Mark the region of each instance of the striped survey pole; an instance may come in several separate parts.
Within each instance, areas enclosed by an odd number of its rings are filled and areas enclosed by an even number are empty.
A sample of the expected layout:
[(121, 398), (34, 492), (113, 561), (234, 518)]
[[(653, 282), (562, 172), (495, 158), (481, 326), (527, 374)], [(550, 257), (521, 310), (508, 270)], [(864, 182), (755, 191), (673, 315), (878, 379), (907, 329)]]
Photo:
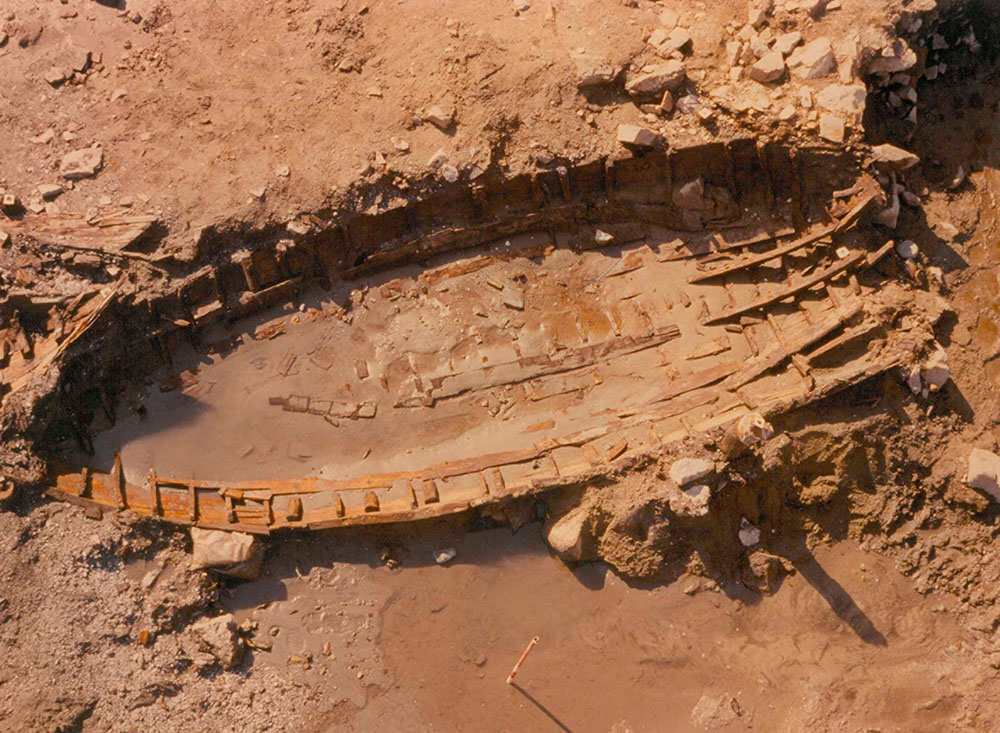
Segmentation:
[(531, 651), (537, 644), (540, 638), (536, 636), (532, 638), (521, 656), (514, 666), (506, 681), (507, 684), (512, 684), (515, 677), (519, 669)]

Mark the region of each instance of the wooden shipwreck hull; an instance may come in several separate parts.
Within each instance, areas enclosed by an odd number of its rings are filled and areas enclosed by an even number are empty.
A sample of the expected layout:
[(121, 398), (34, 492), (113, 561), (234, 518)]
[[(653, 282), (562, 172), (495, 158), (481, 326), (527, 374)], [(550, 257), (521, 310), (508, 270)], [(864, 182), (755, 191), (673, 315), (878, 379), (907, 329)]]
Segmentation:
[[(102, 509), (126, 510), (178, 524), (258, 533), (410, 521), (452, 514), (593, 480), (669, 450), (679, 441), (729, 427), (752, 412), (771, 419), (893, 368), (910, 365), (927, 347), (925, 335), (894, 330), (877, 298), (896, 266), (885, 264), (894, 244), (867, 224), (867, 217), (883, 198), (879, 186), (866, 176), (834, 195), (826, 181), (840, 161), (824, 153), (781, 150), (746, 140), (621, 161), (600, 162), (442, 194), (435, 201), (318, 228), (307, 225), (293, 238), (229, 256), (186, 277), (175, 292), (144, 300), (138, 308), (121, 305), (113, 317), (101, 316), (120, 295), (117, 286), (92, 295), (85, 306), (59, 307), (58, 330), (15, 353), (3, 376), (11, 393), (74, 346), (75, 374), (101, 379), (123, 361), (175, 373), (170, 351), (192, 331), (238, 320), (292, 298), (318, 278), (354, 280), (392, 302), (401, 296), (407, 282), (434, 287), (451, 278), (476, 277), (502, 292), (507, 306), (523, 312), (523, 294), (478, 272), (516, 258), (541, 259), (567, 245), (583, 258), (613, 242), (616, 250), (587, 266), (608, 266), (595, 281), (614, 278), (621, 303), (584, 303), (579, 292), (561, 303), (568, 327), (582, 342), (539, 347), (546, 330), (557, 341), (559, 324), (539, 324), (533, 351), (504, 362), (485, 351), (463, 359), (394, 353), (399, 363), (407, 361), (420, 389), (407, 396), (400, 371), (384, 401), (377, 418), (391, 421), (392, 409), (423, 407), (515, 385), (542, 416), (547, 400), (573, 392), (583, 401), (604, 368), (640, 353), (662, 356), (628, 363), (634, 369), (659, 369), (634, 390), (605, 396), (598, 410), (579, 413), (576, 432), (543, 421), (532, 427), (540, 439), (516, 437), (514, 449), (437, 463), (418, 470), (370, 474), (344, 479), (198, 480), (150, 472), (143, 483), (128, 482), (119, 457), (110, 472), (57, 472), (51, 496)], [(329, 423), (375, 415), (371, 403), (339, 404), (325, 395), (287, 393), (270, 401), (288, 411), (325, 417)], [(714, 198), (702, 209), (686, 211), (677, 187), (697, 179)], [(542, 232), (542, 245), (489, 250), (489, 243), (529, 232)], [(428, 266), (433, 256), (487, 244), (487, 253)], [(420, 262), (420, 273), (391, 279), (392, 268)], [(656, 296), (640, 307), (643, 284), (656, 284)], [(684, 346), (669, 359), (658, 351), (671, 341)], [(108, 406), (111, 376), (96, 386)], [(296, 356), (289, 351), (277, 370), (285, 375)], [(821, 224), (808, 225), (805, 212), (818, 210)], [(94, 387), (93, 382), (66, 386), (64, 392)], [(218, 246), (208, 239), (199, 243), (207, 252)], [(128, 358), (113, 345), (129, 344)]]

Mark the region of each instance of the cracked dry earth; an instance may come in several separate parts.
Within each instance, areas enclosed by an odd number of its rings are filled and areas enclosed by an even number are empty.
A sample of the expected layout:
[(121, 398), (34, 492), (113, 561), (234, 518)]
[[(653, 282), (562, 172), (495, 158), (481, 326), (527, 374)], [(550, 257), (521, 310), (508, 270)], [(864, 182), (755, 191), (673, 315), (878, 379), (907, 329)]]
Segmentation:
[[(1000, 431), (1000, 236), (997, 229), (1000, 12), (988, 1), (571, 2), (113, 2), (13, 0), (0, 9), (0, 189), (0, 729), (16, 731), (140, 731), (149, 730), (994, 731), (1000, 718)], [(512, 685), (504, 682), (527, 642), (539, 637)]]

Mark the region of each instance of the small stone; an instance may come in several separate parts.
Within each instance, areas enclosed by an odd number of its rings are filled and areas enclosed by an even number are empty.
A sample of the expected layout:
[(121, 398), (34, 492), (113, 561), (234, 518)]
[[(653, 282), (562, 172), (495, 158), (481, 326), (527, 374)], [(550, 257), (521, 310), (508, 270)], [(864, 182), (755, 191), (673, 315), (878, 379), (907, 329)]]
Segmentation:
[(72, 180), (95, 176), (103, 164), (103, 152), (101, 148), (90, 147), (74, 151), (64, 156), (61, 161), (60, 172), (64, 178)]
[(605, 59), (592, 56), (577, 56), (572, 57), (577, 69), (577, 87), (581, 89), (609, 85), (613, 84), (620, 72), (619, 68), (613, 65)]
[(678, 60), (669, 60), (664, 63), (629, 80), (626, 84), (626, 90), (630, 95), (638, 97), (657, 96), (661, 95), (663, 91), (676, 91), (687, 79), (685, 65)]
[(840, 143), (844, 142), (845, 136), (845, 125), (843, 119), (831, 114), (826, 113), (820, 116), (819, 123), (819, 136), (831, 142)]
[(977, 448), (972, 450), (970, 456), (966, 482), (971, 487), (985, 492), (992, 496), (995, 500), (1000, 501), (1000, 457), (989, 451)]
[(55, 184), (42, 184), (37, 187), (39, 195), (46, 201), (53, 200), (63, 193), (64, 191), (63, 187)]
[(777, 36), (772, 47), (774, 51), (780, 53), (784, 56), (788, 56), (794, 48), (802, 42), (802, 35), (799, 31), (794, 31)]
[(55, 138), (56, 134), (53, 128), (49, 128), (39, 135), (31, 138), (30, 141), (35, 144), (47, 144)]
[(449, 562), (457, 556), (457, 550), (452, 547), (445, 547), (434, 552), (434, 559), (437, 564), (443, 565)]
[(947, 383), (950, 378), (950, 368), (947, 362), (947, 355), (943, 348), (938, 346), (925, 363), (921, 370), (921, 375), (923, 380), (928, 386), (931, 392), (935, 392), (939, 390)]
[(862, 119), (866, 105), (867, 91), (864, 86), (859, 84), (853, 85), (832, 84), (819, 92), (816, 96), (816, 104), (822, 109), (842, 115), (858, 122)]
[(660, 12), (658, 19), (661, 26), (668, 32), (674, 29), (677, 25), (679, 21), (679, 15), (674, 11), (668, 8), (666, 8)]
[(243, 640), (237, 635), (237, 626), (234, 617), (231, 613), (212, 618), (204, 618), (192, 624), (191, 631), (198, 639), (202, 647), (214, 657), (224, 669), (229, 670), (238, 665), (242, 658), (244, 650)]
[(749, 77), (755, 81), (764, 84), (775, 82), (781, 78), (785, 71), (785, 63), (782, 54), (772, 51), (761, 57), (749, 70)]
[(754, 526), (744, 517), (741, 520), (741, 525), (738, 534), (741, 544), (745, 547), (750, 547), (759, 543), (760, 537), (760, 529)]
[(700, 480), (712, 474), (715, 470), (715, 466), (712, 460), (704, 458), (682, 458), (672, 462), (669, 472), (670, 477), (674, 482), (680, 486), (684, 486)]
[(829, 38), (824, 37), (815, 40), (802, 47), (796, 49), (788, 56), (788, 65), (793, 75), (801, 79), (816, 79), (827, 75), (836, 70), (837, 63)]
[(919, 156), (890, 144), (886, 143), (872, 147), (872, 161), (878, 165), (879, 169), (885, 172), (890, 172), (907, 170), (920, 162)]
[(455, 111), (453, 107), (444, 108), (439, 105), (435, 105), (428, 110), (424, 116), (424, 120), (429, 122), (442, 130), (446, 130), (454, 123)]
[(448, 154), (442, 149), (438, 149), (431, 157), (428, 161), (428, 165), (432, 170), (436, 170), (448, 161)]
[(911, 240), (903, 240), (896, 245), (896, 252), (901, 258), (907, 260), (915, 258), (919, 251), (918, 246)]
[(618, 126), (617, 136), (617, 140), (620, 144), (630, 146), (641, 148), (650, 148), (656, 146), (662, 139), (659, 134), (652, 130), (635, 125), (625, 124)]
[(786, 122), (791, 120), (795, 117), (796, 113), (796, 108), (792, 105), (786, 105), (780, 110), (778, 114), (778, 118), (782, 121)]
[(52, 86), (56, 87), (62, 84), (67, 79), (67, 74), (65, 70), (57, 68), (50, 68), (44, 75), (44, 80)]
[(442, 179), (449, 183), (455, 183), (459, 178), (459, 172), (457, 168), (447, 163), (440, 165), (438, 173)]
[(703, 178), (699, 177), (675, 187), (672, 193), (672, 200), (675, 206), (682, 209), (700, 210), (705, 208), (704, 195), (704, 183)]
[(900, 195), (903, 203), (913, 208), (919, 208), (921, 205), (921, 200), (918, 195), (910, 191), (902, 191)]
[(755, 0), (748, 5), (747, 20), (749, 26), (755, 28), (760, 28), (767, 20), (767, 18), (774, 6), (774, 0)]
[(275, 166), (274, 172), (277, 176), (286, 178), (290, 176), (290, 166), (283, 164)]

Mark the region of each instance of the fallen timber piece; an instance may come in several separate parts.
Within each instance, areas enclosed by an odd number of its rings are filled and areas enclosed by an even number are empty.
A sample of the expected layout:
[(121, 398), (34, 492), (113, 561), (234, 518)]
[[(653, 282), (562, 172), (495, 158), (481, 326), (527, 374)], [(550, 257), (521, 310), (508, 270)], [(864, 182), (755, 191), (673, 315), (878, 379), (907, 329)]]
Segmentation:
[(700, 282), (758, 265), (798, 250), (830, 236), (835, 230), (835, 226), (828, 226), (812, 234), (763, 253), (750, 256), (721, 267), (691, 276), (688, 282), (693, 283)]
[(122, 279), (103, 291), (103, 296), (93, 309), (80, 321), (76, 324), (70, 334), (54, 348), (31, 361), (23, 372), (10, 381), (10, 392), (16, 392), (25, 386), (37, 370), (46, 368), (56, 361), (72, 344), (82, 337), (114, 300), (122, 284)]
[(836, 309), (834, 316), (819, 323), (814, 323), (812, 328), (808, 330), (800, 337), (792, 341), (778, 344), (750, 361), (738, 372), (725, 380), (719, 387), (728, 390), (735, 390), (752, 381), (765, 372), (777, 366), (785, 360), (802, 351), (810, 345), (824, 338), (838, 328), (852, 319), (862, 311), (862, 305), (858, 303), (850, 309), (840, 308)]
[[(655, 430), (647, 441), (634, 444), (624, 431), (662, 419), (657, 411), (562, 439), (541, 442), (534, 450), (514, 451), (441, 464), (423, 470), (361, 477), (338, 481), (309, 478), (287, 480), (227, 482), (168, 478), (151, 473), (148, 483), (155, 482), (156, 505), (152, 486), (136, 486), (125, 481), (119, 458), (110, 474), (88, 471), (59, 475), (50, 496), (86, 506), (127, 510), (180, 525), (264, 534), (283, 529), (318, 529), (413, 521), (463, 512), (478, 506), (594, 480), (612, 468), (652, 456), (661, 444), (728, 425), (746, 414), (750, 408), (737, 404), (698, 420), (689, 420), (683, 428), (662, 436)], [(860, 359), (840, 369), (818, 376), (815, 386), (781, 391), (755, 407), (766, 416), (775, 415), (827, 396), (892, 367), (906, 363), (916, 344), (906, 342), (894, 344), (892, 352), (875, 360)], [(577, 445), (596, 460), (582, 458), (566, 463), (574, 469), (563, 474), (551, 456), (552, 451)], [(419, 498), (410, 483), (393, 497), (389, 489), (400, 478), (420, 479), (423, 490)], [(596, 454), (593, 445), (603, 446)]]
[(765, 263), (777, 257), (790, 253), (819, 241), (836, 233), (841, 233), (851, 227), (863, 214), (869, 210), (876, 200), (876, 194), (869, 194), (841, 219), (831, 225), (824, 227), (818, 231), (797, 240), (764, 253), (753, 255), (725, 266), (692, 276), (688, 281), (694, 283), (699, 282)]
[(81, 214), (56, 214), (43, 213), (36, 215), (28, 215), (20, 219), (4, 220), (3, 229), (9, 233), (23, 233), (41, 242), (79, 250), (96, 250), (112, 254), (126, 256), (130, 253), (122, 252), (142, 237), (158, 221), (155, 216), (116, 213), (89, 219)]
[(731, 307), (704, 321), (704, 325), (712, 325), (736, 316), (758, 310), (807, 290), (840, 274), (862, 264), (870, 266), (882, 259), (894, 246), (894, 242), (890, 241), (873, 253), (859, 251), (805, 278), (800, 282), (774, 294), (758, 298), (746, 305)]

